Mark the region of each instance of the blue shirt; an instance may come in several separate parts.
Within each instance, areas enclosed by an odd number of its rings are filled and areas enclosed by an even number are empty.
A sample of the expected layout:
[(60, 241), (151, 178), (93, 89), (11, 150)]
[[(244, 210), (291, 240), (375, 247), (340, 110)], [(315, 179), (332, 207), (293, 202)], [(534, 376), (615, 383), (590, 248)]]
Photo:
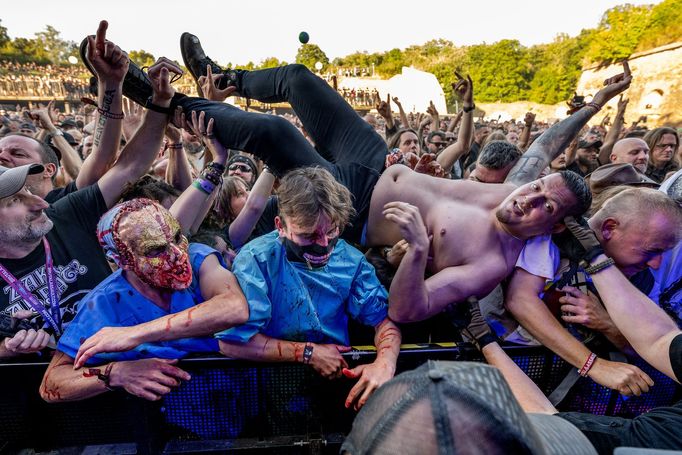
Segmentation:
[(276, 230), (252, 241), (243, 247), (233, 263), (233, 271), (248, 302), (250, 313), (248, 322), (215, 335), (222, 340), (245, 343), (259, 332), (270, 337), (291, 341), (308, 341), (319, 343), (349, 344), (348, 316), (365, 325), (376, 326), (387, 317), (387, 293), (376, 277), (374, 269), (359, 251), (342, 240), (338, 241), (326, 266), (319, 268), (311, 269), (304, 263), (290, 262)]
[[(133, 326), (188, 309), (204, 301), (200, 291), (198, 276), (201, 265), (208, 255), (215, 254), (220, 262), (224, 266), (221, 255), (213, 249), (203, 244), (193, 243), (189, 245), (189, 251), (193, 274), (192, 282), (189, 288), (172, 294), (169, 313), (160, 308), (137, 291), (122, 275), (122, 270), (118, 270), (103, 281), (82, 299), (78, 313), (59, 340), (57, 349), (74, 358), (82, 342), (104, 327), (124, 327)], [(218, 352), (218, 342), (212, 338), (186, 338), (175, 340), (142, 344), (130, 351), (110, 353), (99, 353), (88, 360), (87, 365), (94, 365), (117, 361), (135, 360), (143, 358), (163, 358), (174, 359), (184, 357), (191, 353), (210, 352)]]

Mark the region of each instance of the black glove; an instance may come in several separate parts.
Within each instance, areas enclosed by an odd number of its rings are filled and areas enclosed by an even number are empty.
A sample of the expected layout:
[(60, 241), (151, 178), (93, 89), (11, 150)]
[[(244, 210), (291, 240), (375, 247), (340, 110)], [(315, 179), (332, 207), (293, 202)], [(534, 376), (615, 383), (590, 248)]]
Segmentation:
[(493, 333), (483, 317), (481, 313), (477, 298), (472, 296), (468, 298), (465, 302), (450, 306), (447, 311), (452, 324), (464, 335), (471, 340), (474, 345), (480, 350), (486, 345), (498, 341), (497, 336)]
[(587, 263), (585, 264), (590, 264), (594, 259), (595, 257), (604, 252), (602, 247), (594, 232), (587, 226), (582, 225), (572, 216), (564, 217), (564, 223), (574, 238), (578, 241), (585, 251), (581, 258)]

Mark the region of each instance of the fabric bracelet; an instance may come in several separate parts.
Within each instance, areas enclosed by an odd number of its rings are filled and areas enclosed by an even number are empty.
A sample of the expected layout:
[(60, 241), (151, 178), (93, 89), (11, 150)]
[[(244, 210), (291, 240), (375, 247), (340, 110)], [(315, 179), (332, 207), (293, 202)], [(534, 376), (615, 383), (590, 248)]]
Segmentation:
[(587, 376), (594, 363), (597, 358), (597, 355), (591, 352), (582, 368), (578, 371), (580, 376), (585, 377)]
[(213, 190), (214, 190), (216, 185), (209, 181), (205, 180), (201, 178), (197, 178), (193, 183), (192, 186), (193, 186), (208, 195), (212, 194)]
[(125, 117), (125, 113), (116, 114), (98, 107), (97, 112), (102, 116), (111, 119), (121, 120)]

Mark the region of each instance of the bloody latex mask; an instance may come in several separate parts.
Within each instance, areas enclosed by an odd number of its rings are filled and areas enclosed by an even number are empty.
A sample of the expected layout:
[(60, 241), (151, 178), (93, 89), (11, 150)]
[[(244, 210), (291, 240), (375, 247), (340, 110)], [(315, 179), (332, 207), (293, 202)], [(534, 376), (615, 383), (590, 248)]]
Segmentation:
[(115, 247), (115, 254), (107, 253), (109, 257), (114, 256), (119, 266), (132, 271), (144, 282), (153, 287), (176, 290), (186, 289), (192, 282), (192, 272), (189, 259), (187, 239), (182, 235), (179, 224), (171, 214), (159, 204), (149, 200), (137, 199), (125, 203), (111, 219), (112, 223), (109, 231), (99, 231), (100, 242), (105, 241), (103, 233), (110, 233)]

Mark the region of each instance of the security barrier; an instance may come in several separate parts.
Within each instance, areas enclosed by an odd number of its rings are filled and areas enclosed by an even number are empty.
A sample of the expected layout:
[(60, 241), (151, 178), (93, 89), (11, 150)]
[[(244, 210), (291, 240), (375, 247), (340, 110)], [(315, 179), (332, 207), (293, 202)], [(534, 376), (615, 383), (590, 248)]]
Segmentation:
[[(37, 391), (47, 363), (0, 364), (1, 404), (0, 449), (10, 453), (21, 448), (33, 448), (38, 451), (69, 447), (79, 454), (78, 447), (109, 445), (98, 448), (100, 453), (252, 453), (337, 453), (345, 434), (349, 431), (355, 412), (344, 408), (345, 397), (356, 381), (344, 378), (332, 381), (320, 377), (309, 367), (298, 364), (264, 364), (221, 358), (197, 358), (182, 361), (180, 366), (191, 374), (192, 378), (158, 402), (147, 402), (120, 391), (109, 393), (81, 402), (54, 404), (43, 403)], [(581, 379), (560, 405), (559, 409), (631, 417), (654, 407), (669, 404), (680, 397), (680, 391), (674, 382), (647, 366), (642, 366), (657, 383), (647, 395), (627, 399), (586, 379)], [(544, 348), (506, 347), (506, 351), (546, 394), (552, 391), (571, 367)], [(469, 344), (449, 344), (435, 345), (404, 345), (399, 358), (398, 372), (414, 368), (428, 359), (481, 361), (480, 355)], [(370, 349), (361, 347), (345, 355), (350, 366), (372, 361), (375, 353)]]

